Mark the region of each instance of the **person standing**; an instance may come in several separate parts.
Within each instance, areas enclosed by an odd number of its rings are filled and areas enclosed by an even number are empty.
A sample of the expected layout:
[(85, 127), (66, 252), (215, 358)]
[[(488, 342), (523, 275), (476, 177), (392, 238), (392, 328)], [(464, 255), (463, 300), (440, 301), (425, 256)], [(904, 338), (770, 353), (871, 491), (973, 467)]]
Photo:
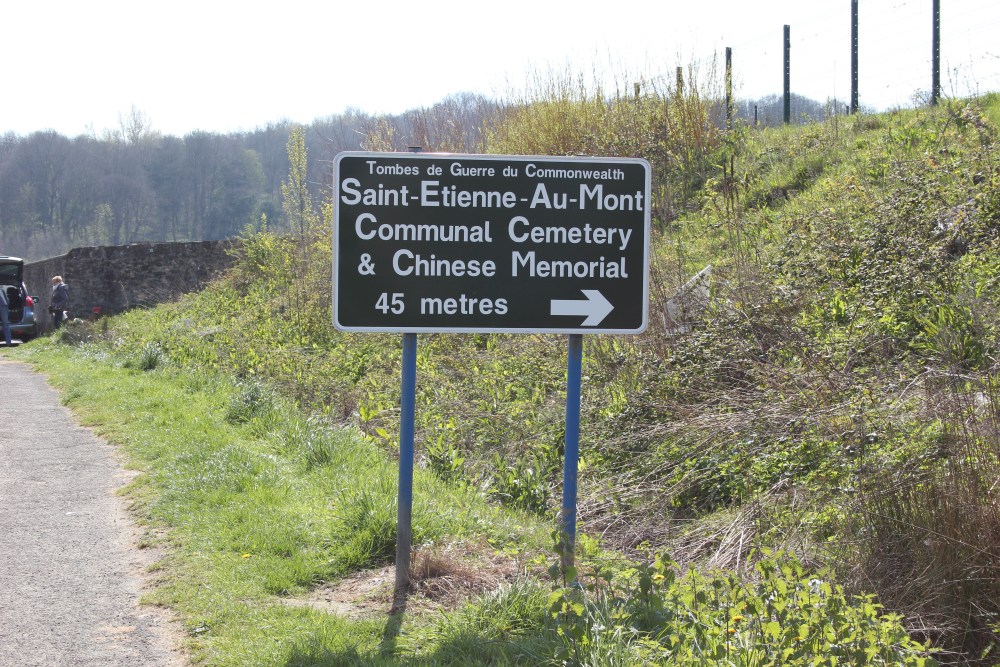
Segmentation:
[(5, 343), (8, 347), (12, 345), (11, 334), (9, 319), (9, 303), (6, 289), (0, 287), (0, 321), (2, 321), (3, 334)]
[(62, 277), (57, 275), (51, 279), (52, 287), (52, 293), (48, 309), (52, 315), (54, 328), (58, 329), (63, 322), (65, 309), (68, 302), (68, 287), (63, 281)]

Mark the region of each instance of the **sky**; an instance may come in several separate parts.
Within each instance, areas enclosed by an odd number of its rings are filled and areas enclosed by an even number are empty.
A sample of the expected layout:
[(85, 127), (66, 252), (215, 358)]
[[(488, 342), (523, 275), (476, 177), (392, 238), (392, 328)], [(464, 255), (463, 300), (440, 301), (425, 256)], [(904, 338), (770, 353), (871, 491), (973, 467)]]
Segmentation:
[[(733, 49), (734, 90), (738, 100), (782, 93), (783, 25), (791, 26), (791, 92), (822, 101), (850, 97), (850, 0), (507, 0), (503, 2), (436, 0), (317, 1), (145, 0), (4, 0), (0, 33), (1, 91), (0, 134), (53, 130), (70, 137), (119, 129), (127, 117), (137, 111), (152, 130), (180, 137), (197, 130), (226, 133), (250, 130), (283, 120), (306, 124), (353, 108), (371, 114), (395, 114), (432, 105), (448, 96), (470, 91), (501, 99), (515, 98), (554, 73), (568, 73), (612, 85), (659, 77), (672, 81), (676, 67), (694, 65), (701, 78), (709, 78), (713, 60), (720, 66), (726, 46)], [(859, 0), (860, 103), (874, 110), (911, 105), (931, 88), (931, 0)], [(942, 92), (947, 97), (1000, 90), (1000, 3), (995, 0), (941, 0)]]

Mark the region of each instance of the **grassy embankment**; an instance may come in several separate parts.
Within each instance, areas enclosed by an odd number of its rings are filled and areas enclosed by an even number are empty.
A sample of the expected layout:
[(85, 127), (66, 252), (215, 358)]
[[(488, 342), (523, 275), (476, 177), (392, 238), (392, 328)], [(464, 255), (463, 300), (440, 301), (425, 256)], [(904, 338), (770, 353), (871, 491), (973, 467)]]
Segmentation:
[[(123, 316), (60, 337), (74, 346), (42, 341), (19, 352), (57, 379), (71, 404), (145, 471), (130, 491), (139, 513), (170, 547), (153, 600), (178, 610), (195, 655), (210, 664), (430, 664), (575, 662), (582, 664), (916, 664), (922, 659), (901, 628), (944, 649), (939, 659), (989, 665), (1000, 604), (995, 547), (1000, 528), (994, 485), (998, 477), (997, 297), (1000, 280), (1000, 178), (995, 143), (1000, 111), (997, 99), (760, 132), (745, 128), (724, 136), (711, 129), (708, 105), (696, 98), (582, 99), (557, 91), (491, 121), (484, 152), (637, 155), (653, 163), (656, 219), (652, 329), (642, 336), (586, 339), (584, 413), (580, 572), (538, 577), (557, 558), (547, 550), (559, 474), (565, 344), (555, 336), (422, 336), (417, 371), (420, 463), (415, 524), (425, 594), (470, 597), (469, 605), (442, 617), (424, 616), (416, 603), (403, 616), (351, 620), (287, 604), (290, 600), (391, 559), (395, 478), (392, 454), (398, 411), (398, 341), (392, 336), (338, 334), (328, 324), (328, 227), (303, 225), (299, 241), (261, 234), (247, 238), (245, 259), (227, 280), (181, 302)], [(656, 319), (672, 289), (709, 262), (714, 266), (712, 301), (685, 335), (668, 334)], [(866, 593), (903, 615), (883, 618)], [(565, 586), (575, 573), (588, 588)]]

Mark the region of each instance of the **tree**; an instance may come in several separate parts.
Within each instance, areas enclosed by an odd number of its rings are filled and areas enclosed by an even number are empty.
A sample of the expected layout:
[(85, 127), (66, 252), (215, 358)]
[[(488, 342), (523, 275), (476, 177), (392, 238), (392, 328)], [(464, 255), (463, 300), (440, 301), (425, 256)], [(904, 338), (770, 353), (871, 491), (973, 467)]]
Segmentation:
[(308, 155), (305, 143), (305, 130), (301, 127), (294, 127), (290, 133), (286, 146), (289, 163), (288, 180), (281, 185), (283, 207), (289, 226), (297, 233), (300, 239), (305, 239), (318, 223), (319, 217), (316, 212), (308, 185)]
[(293, 290), (295, 305), (294, 310), (298, 325), (307, 320), (307, 311), (311, 308), (319, 290), (313, 289), (309, 277), (312, 264), (313, 248), (317, 238), (321, 236), (321, 220), (309, 190), (307, 177), (308, 169), (308, 154), (305, 143), (305, 130), (301, 127), (294, 127), (291, 131), (287, 144), (289, 164), (288, 180), (281, 185), (283, 209), (289, 225), (296, 236), (298, 247), (295, 271), (296, 278)]
[(215, 187), (206, 221), (206, 228), (202, 238), (207, 239), (221, 239), (237, 235), (257, 217), (259, 195), (263, 181), (263, 173), (259, 157), (255, 151), (244, 149), (235, 144), (225, 145), (219, 157)]
[(190, 239), (191, 219), (191, 199), (189, 195), (185, 168), (186, 152), (184, 140), (169, 136), (162, 139), (151, 157), (149, 167), (150, 181), (156, 195), (156, 214), (159, 221), (159, 238), (177, 241)]

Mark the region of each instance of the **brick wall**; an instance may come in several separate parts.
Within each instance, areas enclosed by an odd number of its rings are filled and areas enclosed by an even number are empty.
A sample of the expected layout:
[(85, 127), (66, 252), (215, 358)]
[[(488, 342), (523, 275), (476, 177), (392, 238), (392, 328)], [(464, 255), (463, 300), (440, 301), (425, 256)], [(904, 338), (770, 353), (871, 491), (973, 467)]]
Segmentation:
[(40, 298), (35, 310), (41, 330), (51, 329), (51, 320), (46, 313), (51, 293), (51, 276), (61, 275), (69, 288), (69, 317), (87, 319), (98, 309), (101, 314), (115, 314), (131, 308), (149, 306), (174, 299), (185, 293), (196, 291), (232, 265), (231, 250), (238, 241), (225, 240), (185, 243), (141, 243), (124, 246), (109, 246), (76, 248), (61, 256), (25, 264), (25, 281), (29, 294)]

